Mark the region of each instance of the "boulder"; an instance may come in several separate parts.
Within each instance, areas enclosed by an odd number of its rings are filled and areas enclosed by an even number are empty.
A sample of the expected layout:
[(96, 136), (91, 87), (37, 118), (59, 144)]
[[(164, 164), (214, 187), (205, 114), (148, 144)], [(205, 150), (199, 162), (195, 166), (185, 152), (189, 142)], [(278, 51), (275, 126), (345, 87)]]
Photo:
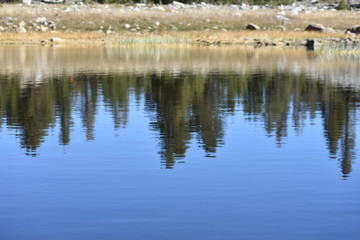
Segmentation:
[(315, 41), (311, 39), (307, 39), (305, 45), (305, 47), (308, 49), (306, 50), (314, 51), (315, 47)]
[(354, 26), (350, 28), (348, 28), (345, 32), (345, 33), (349, 33), (360, 34), (360, 25), (355, 25), (357, 26)]
[(250, 23), (246, 26), (246, 30), (260, 30), (261, 28), (257, 25)]
[(312, 24), (308, 25), (305, 29), (305, 31), (311, 31), (320, 32), (324, 32), (326, 31), (326, 27), (325, 27), (321, 24)]

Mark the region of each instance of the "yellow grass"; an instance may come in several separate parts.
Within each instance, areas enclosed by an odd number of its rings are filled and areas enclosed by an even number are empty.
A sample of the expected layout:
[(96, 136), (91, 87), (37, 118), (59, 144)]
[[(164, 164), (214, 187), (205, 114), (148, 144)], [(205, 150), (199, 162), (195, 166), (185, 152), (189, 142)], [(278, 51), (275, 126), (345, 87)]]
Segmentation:
[[(159, 37), (164, 39), (171, 38), (173, 42), (176, 37), (179, 41), (185, 39), (190, 42), (197, 41), (220, 41), (224, 43), (252, 43), (256, 39), (268, 41), (299, 41), (309, 38), (343, 37), (346, 28), (360, 23), (360, 13), (350, 11), (340, 11), (334, 12), (330, 11), (318, 12), (310, 14), (286, 15), (291, 21), (287, 24), (275, 18), (279, 11), (275, 9), (255, 10), (257, 11), (248, 10), (240, 11), (225, 7), (216, 10), (184, 9), (176, 12), (169, 9), (165, 11), (143, 10), (136, 12), (130, 11), (121, 5), (91, 5), (79, 6), (80, 11), (67, 12), (63, 11), (70, 6), (66, 5), (42, 5), (28, 6), (3, 4), (0, 8), (0, 26), (8, 28), (0, 34), (0, 43), (38, 43), (42, 40), (54, 37), (60, 37), (71, 43), (84, 43), (88, 42), (101, 43), (116, 42), (116, 39), (121, 39), (121, 42), (133, 42), (139, 39)], [(309, 23), (319, 23), (337, 30), (338, 34), (331, 34), (304, 32), (303, 30)], [(56, 31), (39, 32), (31, 23), (35, 23), (39, 16), (55, 22), (57, 27)], [(247, 23), (254, 23), (260, 26), (263, 30), (254, 32), (244, 30)], [(23, 20), (26, 24), (25, 28), (28, 32), (24, 34), (16, 33), (17, 26)], [(7, 26), (6, 17), (13, 18), (13, 26)]]

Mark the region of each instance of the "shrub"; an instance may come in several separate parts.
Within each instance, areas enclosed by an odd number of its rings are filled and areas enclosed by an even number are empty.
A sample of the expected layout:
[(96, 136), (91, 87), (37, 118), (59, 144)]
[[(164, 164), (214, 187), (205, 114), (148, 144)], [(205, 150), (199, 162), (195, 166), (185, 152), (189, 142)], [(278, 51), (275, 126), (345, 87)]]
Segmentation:
[(346, 0), (341, 0), (338, 5), (336, 9), (339, 10), (347, 10), (348, 8), (348, 6), (346, 2), (344, 1)]

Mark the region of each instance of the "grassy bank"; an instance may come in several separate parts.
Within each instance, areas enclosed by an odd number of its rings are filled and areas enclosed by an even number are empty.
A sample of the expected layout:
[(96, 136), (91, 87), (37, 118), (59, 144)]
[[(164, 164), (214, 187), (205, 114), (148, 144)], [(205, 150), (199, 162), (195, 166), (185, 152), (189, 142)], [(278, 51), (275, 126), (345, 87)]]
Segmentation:
[[(214, 9), (183, 9), (175, 10), (164, 7), (158, 9), (136, 10), (132, 7), (121, 5), (86, 5), (82, 6), (56, 5), (46, 5), (40, 4), (31, 6), (2, 4), (0, 8), (0, 26), (2, 30), (0, 36), (0, 43), (38, 43), (42, 40), (54, 37), (62, 38), (65, 42), (76, 43), (84, 43), (91, 42), (96, 43), (139, 44), (143, 42), (184, 44), (185, 43), (213, 43), (220, 42), (224, 44), (250, 44), (257, 40), (274, 42), (299, 41), (309, 38), (315, 38), (324, 39), (334, 37), (346, 37), (344, 30), (360, 22), (360, 13), (350, 11), (327, 11), (295, 14), (282, 13), (277, 9), (243, 10), (236, 9), (226, 6), (218, 6)], [(324, 33), (303, 32), (307, 25), (313, 23), (318, 23), (336, 30), (335, 34)], [(249, 22), (259, 25), (262, 30), (258, 31), (246, 31), (245, 27)]]

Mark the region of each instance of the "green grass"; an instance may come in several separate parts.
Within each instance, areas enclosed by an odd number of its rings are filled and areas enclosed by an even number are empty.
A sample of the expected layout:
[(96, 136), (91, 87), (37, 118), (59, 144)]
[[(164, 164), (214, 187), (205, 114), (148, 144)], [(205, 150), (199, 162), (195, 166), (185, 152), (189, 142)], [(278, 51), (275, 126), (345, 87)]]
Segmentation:
[(327, 42), (322, 45), (319, 49), (318, 51), (322, 53), (322, 54), (339, 55), (343, 55), (356, 56), (360, 57), (360, 42), (358, 41), (340, 41), (338, 42)]
[(150, 45), (185, 45), (190, 44), (190, 41), (184, 38), (179, 37), (167, 36), (148, 36), (144, 37), (142, 36), (136, 37), (132, 37), (128, 36), (130, 37), (122, 37), (114, 38), (110, 40), (110, 44), (115, 45), (145, 45), (149, 46)]

